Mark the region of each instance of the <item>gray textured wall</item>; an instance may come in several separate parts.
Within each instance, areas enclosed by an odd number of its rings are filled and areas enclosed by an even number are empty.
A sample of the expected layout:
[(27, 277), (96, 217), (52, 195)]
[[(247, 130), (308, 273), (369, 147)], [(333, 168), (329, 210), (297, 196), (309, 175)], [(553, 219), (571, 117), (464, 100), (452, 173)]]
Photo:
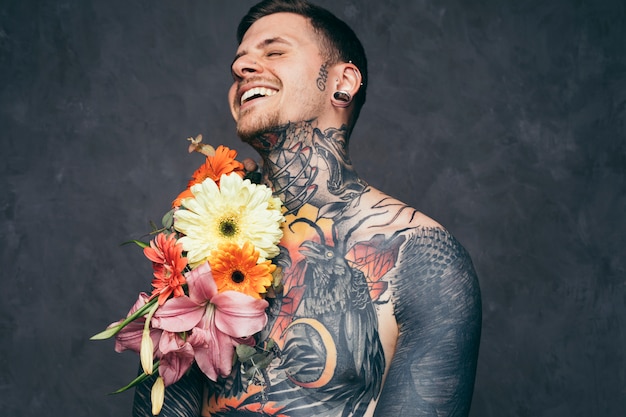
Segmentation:
[[(319, 1), (350, 23), (361, 37), (369, 53), (371, 73), (369, 97), (352, 141), (352, 158), (367, 181), (418, 208), (446, 225), (470, 251), (480, 276), (484, 303), (484, 325), (472, 416), (623, 416), (626, 409), (626, 250), (626, 138), (626, 7), (622, 0), (482, 1), (443, 0), (339, 1)], [(212, 142), (236, 147), (245, 156), (253, 155), (237, 140), (225, 102), (237, 20), (253, 2), (140, 0), (136, 1), (61, 0), (57, 1), (3, 0), (0, 4), (0, 283), (0, 410), (4, 416), (128, 416), (132, 395), (106, 396), (134, 376), (137, 360), (135, 354), (114, 354), (112, 342), (89, 342), (88, 337), (125, 313), (139, 291), (148, 288), (151, 269), (138, 249), (118, 245), (149, 230), (148, 220), (158, 220), (202, 158), (186, 155), (185, 137), (201, 133)]]

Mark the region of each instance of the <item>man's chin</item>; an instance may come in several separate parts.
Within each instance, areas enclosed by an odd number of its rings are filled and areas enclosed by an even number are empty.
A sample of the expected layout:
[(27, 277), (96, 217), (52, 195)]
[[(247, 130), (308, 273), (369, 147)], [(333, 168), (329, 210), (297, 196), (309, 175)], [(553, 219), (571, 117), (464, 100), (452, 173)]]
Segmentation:
[(267, 131), (264, 129), (243, 129), (237, 128), (237, 134), (243, 142), (251, 144), (256, 141), (258, 137), (263, 135)]
[(276, 131), (279, 125), (276, 120), (267, 119), (262, 121), (257, 120), (258, 123), (252, 125), (240, 122), (237, 125), (237, 134), (243, 142), (256, 146), (258, 145), (260, 139), (270, 133)]

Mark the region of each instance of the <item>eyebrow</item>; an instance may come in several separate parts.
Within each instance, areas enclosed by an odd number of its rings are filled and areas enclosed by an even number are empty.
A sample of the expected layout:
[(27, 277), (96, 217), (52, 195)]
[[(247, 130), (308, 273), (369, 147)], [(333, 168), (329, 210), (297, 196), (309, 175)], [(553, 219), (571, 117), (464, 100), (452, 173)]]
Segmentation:
[[(255, 49), (260, 49), (264, 48), (273, 44), (283, 44), (289, 46), (293, 44), (286, 39), (279, 36), (278, 37), (270, 38), (264, 40), (258, 43), (255, 47)], [(231, 66), (240, 58), (248, 53), (248, 50), (243, 50), (236, 54), (231, 64)]]

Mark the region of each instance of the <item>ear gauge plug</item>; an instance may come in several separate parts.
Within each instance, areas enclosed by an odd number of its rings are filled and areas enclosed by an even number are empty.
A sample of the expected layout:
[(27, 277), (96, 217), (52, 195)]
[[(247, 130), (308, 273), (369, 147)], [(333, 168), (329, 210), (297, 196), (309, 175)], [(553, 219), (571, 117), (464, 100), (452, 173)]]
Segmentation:
[[(338, 90), (333, 93), (333, 104), (337, 107), (347, 107), (351, 103), (352, 97), (350, 93), (344, 90)], [(358, 71), (354, 68), (352, 68), (358, 80), (359, 75)], [(337, 87), (340, 80), (336, 79)], [(363, 85), (362, 81), (359, 85)], [(353, 63), (350, 60), (349, 63)]]
[(350, 103), (352, 97), (351, 96), (348, 92), (341, 90), (334, 92), (333, 97), (334, 99), (340, 102), (348, 104)]
[(337, 90), (333, 95), (332, 103), (335, 107), (344, 108), (350, 105), (352, 99), (351, 95), (347, 92), (342, 90)]

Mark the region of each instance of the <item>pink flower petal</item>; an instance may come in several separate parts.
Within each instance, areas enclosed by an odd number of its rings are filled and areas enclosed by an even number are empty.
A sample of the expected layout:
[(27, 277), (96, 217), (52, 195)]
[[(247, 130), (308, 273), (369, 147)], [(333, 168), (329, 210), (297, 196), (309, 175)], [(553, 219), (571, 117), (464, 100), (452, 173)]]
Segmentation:
[(173, 333), (168, 331), (163, 331), (161, 335), (160, 339), (158, 343), (158, 348), (162, 355), (164, 355), (170, 352), (178, 350), (182, 346), (186, 343), (184, 339), (177, 333)]
[(265, 311), (268, 306), (268, 302), (262, 299), (258, 299), (242, 293), (234, 291), (225, 291), (212, 298), (211, 302), (216, 306), (215, 319), (214, 319), (216, 327), (222, 332), (232, 337), (239, 338), (249, 336), (263, 329), (268, 320)]
[(116, 334), (115, 339), (115, 351), (119, 353), (126, 350), (131, 350), (136, 352), (140, 351), (141, 340), (144, 326), (143, 323), (136, 322), (132, 322), (126, 326)]
[(191, 330), (201, 319), (205, 310), (205, 306), (192, 301), (189, 297), (185, 296), (168, 299), (163, 305), (158, 308), (153, 317), (151, 323), (152, 327), (174, 332), (181, 332)]
[(198, 266), (186, 275), (189, 291), (189, 297), (198, 304), (204, 304), (214, 296), (217, 292), (217, 287), (215, 282), (208, 262), (205, 263)]
[(213, 381), (217, 381), (218, 375), (217, 363), (220, 361), (220, 352), (215, 347), (213, 342), (214, 336), (210, 330), (195, 328), (192, 331), (188, 341), (194, 348), (194, 355), (196, 363), (204, 374)]
[[(145, 320), (142, 316), (126, 326), (116, 334), (115, 351), (119, 353), (125, 350), (131, 350), (139, 353), (140, 349)], [(128, 313), (127, 317), (132, 314), (140, 308), (144, 306), (149, 299), (149, 295), (144, 292), (141, 292), (137, 300)], [(156, 329), (151, 329), (150, 334), (153, 341), (153, 345), (156, 347), (161, 336), (161, 331)], [(112, 324), (111, 326), (121, 323), (121, 321)]]
[(235, 346), (231, 338), (218, 330), (213, 326), (208, 329), (201, 329), (197, 328), (193, 330), (192, 335), (187, 341), (194, 346), (196, 362), (204, 374), (213, 381), (217, 380), (218, 376), (227, 377), (230, 373), (232, 368), (232, 364)]
[(178, 381), (190, 367), (194, 360), (194, 350), (190, 343), (184, 341), (176, 334), (164, 331), (159, 344), (159, 348), (163, 353), (159, 366), (159, 375), (163, 378), (165, 387)]

